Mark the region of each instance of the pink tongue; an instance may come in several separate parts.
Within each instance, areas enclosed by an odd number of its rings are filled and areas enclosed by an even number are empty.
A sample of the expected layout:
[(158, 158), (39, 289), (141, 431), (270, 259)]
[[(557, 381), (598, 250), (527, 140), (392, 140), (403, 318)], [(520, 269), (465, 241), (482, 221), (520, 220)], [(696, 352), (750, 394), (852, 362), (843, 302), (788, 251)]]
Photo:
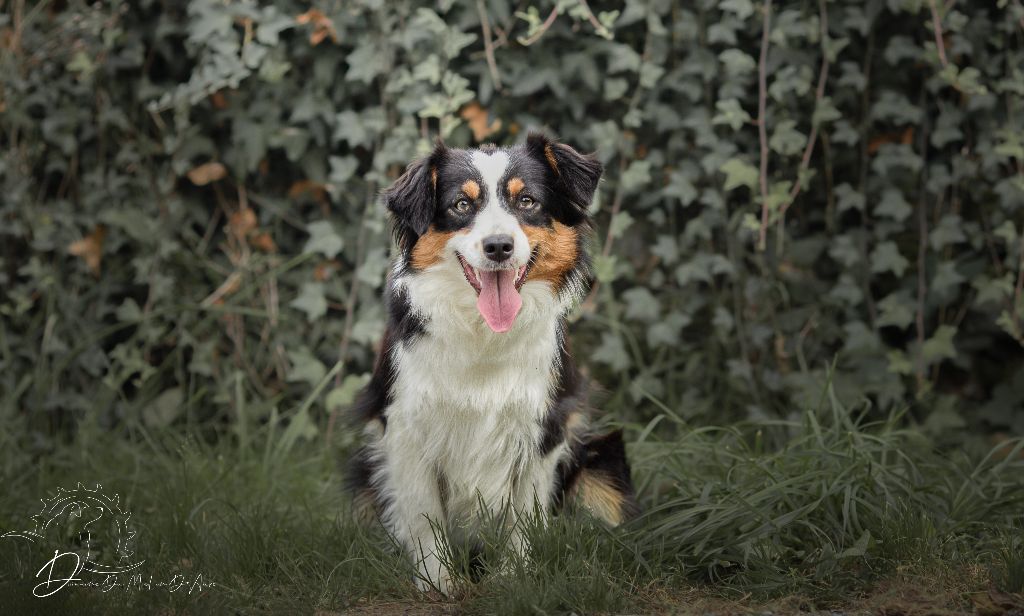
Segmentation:
[(477, 307), (486, 322), (494, 332), (505, 332), (512, 328), (515, 319), (522, 305), (522, 301), (519, 293), (514, 286), (516, 270), (508, 269), (495, 271), (479, 271), (481, 290), (478, 297)]

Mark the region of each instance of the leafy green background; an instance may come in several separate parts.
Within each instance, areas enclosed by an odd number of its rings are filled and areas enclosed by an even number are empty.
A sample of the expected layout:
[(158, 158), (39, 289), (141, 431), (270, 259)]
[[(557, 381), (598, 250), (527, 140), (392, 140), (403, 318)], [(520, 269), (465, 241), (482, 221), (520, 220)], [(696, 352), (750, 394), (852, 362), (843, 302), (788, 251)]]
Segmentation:
[[(15, 613), (309, 613), (316, 610), (453, 609), (459, 613), (751, 612), (758, 596), (782, 601), (758, 610), (851, 609), (891, 614), (1020, 611), (1024, 581), (1023, 513), (1024, 357), (1024, 11), (1021, 0), (727, 0), (602, 2), (575, 0), (372, 1), (110, 0), (0, 0), (0, 480), (0, 532), (18, 528), (54, 488), (101, 482), (136, 516), (140, 549), (150, 571), (204, 575), (219, 586), (204, 595), (75, 591), (43, 604), (30, 595), (42, 562), (76, 543), (68, 528), (34, 544), (0, 536), (0, 610)], [(447, 601), (415, 592), (410, 566), (383, 532), (353, 525), (336, 465), (356, 439), (340, 418), (370, 371), (385, 320), (380, 295), (392, 248), (379, 192), (439, 136), (454, 146), (513, 142), (540, 128), (600, 157), (607, 169), (594, 206), (597, 286), (571, 319), (573, 353), (600, 390), (593, 398), (608, 420), (624, 424), (635, 481), (647, 515), (618, 529), (603, 529), (583, 515), (527, 521), (531, 552), (473, 583), (459, 573), (459, 592)], [(499, 551), (501, 532), (483, 543)]]
[[(391, 248), (379, 192), (439, 135), (450, 144), (511, 143), (539, 127), (599, 156), (608, 168), (593, 209), (599, 227), (593, 244), (599, 284), (571, 325), (574, 351), (604, 393), (598, 402), (620, 421), (641, 427), (668, 413), (696, 425), (798, 415), (818, 401), (828, 374), (842, 407), (882, 418), (897, 410), (936, 439), (959, 440), (964, 433), (1024, 433), (1024, 241), (1024, 8), (1019, 1), (842, 0), (787, 2), (771, 6), (769, 35), (762, 41), (766, 3), (749, 0), (603, 3), (577, 1), (377, 2), (261, 3), (233, 0), (106, 2), (0, 2), (0, 397), (1, 443), (32, 453), (47, 452), (87, 423), (106, 429), (173, 427), (246, 439), (253, 426), (288, 418), (290, 438), (352, 439), (331, 420), (366, 378), (385, 322), (380, 297)], [(759, 53), (765, 43), (765, 85), (759, 89)], [(759, 96), (764, 96), (764, 136), (759, 135)]]

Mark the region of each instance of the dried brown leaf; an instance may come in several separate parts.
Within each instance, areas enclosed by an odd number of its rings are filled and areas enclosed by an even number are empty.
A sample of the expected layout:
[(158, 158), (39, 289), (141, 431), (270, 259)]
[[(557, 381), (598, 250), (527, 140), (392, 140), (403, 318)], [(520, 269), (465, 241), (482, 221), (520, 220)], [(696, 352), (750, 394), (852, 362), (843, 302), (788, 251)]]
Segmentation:
[(208, 162), (192, 169), (186, 174), (192, 183), (198, 186), (203, 186), (215, 181), (219, 180), (225, 177), (227, 173), (226, 167), (222, 164), (218, 162)]
[(318, 9), (310, 9), (310, 10), (296, 17), (296, 22), (301, 25), (312, 24), (314, 29), (310, 34), (310, 43), (314, 46), (319, 45), (325, 38), (330, 37), (334, 43), (338, 43), (339, 39), (333, 21)]
[(466, 105), (460, 113), (461, 117), (466, 121), (472, 132), (476, 141), (482, 141), (495, 132), (501, 129), (502, 123), (500, 119), (489, 120), (489, 116), (488, 111), (475, 101)]
[(99, 276), (102, 256), (102, 247), (107, 229), (102, 225), (97, 225), (91, 233), (82, 239), (71, 243), (67, 249), (69, 254), (82, 258), (94, 276)]

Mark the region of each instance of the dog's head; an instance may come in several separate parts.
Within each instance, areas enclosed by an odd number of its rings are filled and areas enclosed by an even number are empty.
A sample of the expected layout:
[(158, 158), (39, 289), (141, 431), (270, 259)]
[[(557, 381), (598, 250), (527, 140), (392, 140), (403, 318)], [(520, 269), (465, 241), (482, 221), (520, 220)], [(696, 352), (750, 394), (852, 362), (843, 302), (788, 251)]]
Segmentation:
[(466, 281), (447, 293), (475, 295), (477, 308), (487, 325), (496, 333), (511, 330), (522, 305), (521, 289), (543, 285), (556, 298), (583, 291), (588, 261), (583, 249), (583, 236), (591, 228), (587, 211), (603, 169), (598, 160), (539, 134), (530, 134), (525, 144), (502, 148), (487, 146), (471, 150), (452, 149), (439, 144), (429, 156), (412, 163), (395, 183), (384, 192), (384, 202), (391, 213), (405, 271), (411, 276), (451, 277), (453, 271), (460, 272)]

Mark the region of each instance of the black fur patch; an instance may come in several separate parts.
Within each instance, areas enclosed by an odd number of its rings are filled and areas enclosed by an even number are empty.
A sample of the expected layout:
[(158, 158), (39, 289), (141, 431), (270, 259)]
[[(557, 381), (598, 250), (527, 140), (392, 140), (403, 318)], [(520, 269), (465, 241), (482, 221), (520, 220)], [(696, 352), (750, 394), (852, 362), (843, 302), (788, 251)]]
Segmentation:
[(547, 183), (556, 188), (553, 192), (559, 197), (548, 204), (549, 211), (556, 219), (571, 226), (583, 224), (589, 221), (587, 209), (592, 200), (603, 171), (603, 166), (599, 160), (592, 155), (581, 154), (569, 146), (552, 141), (543, 134), (531, 133), (528, 137), (525, 148), (534, 160), (543, 161), (547, 175)]
[(585, 385), (567, 348), (568, 342), (564, 339), (564, 335), (560, 334), (562, 344), (560, 349), (558, 386), (552, 403), (543, 421), (543, 431), (539, 449), (542, 456), (546, 456), (558, 446), (567, 438), (566, 425), (569, 418), (574, 411), (582, 412), (585, 395)]
[(553, 502), (557, 510), (565, 505), (566, 497), (572, 493), (582, 472), (594, 472), (611, 482), (613, 487), (623, 496), (622, 513), (623, 520), (628, 520), (637, 516), (641, 511), (635, 495), (621, 429), (602, 435), (594, 435), (580, 443), (575, 450), (573, 456), (560, 465), (553, 495)]
[(386, 429), (387, 419), (384, 413), (392, 398), (391, 390), (395, 376), (392, 358), (392, 350), (396, 344), (409, 344), (425, 332), (425, 323), (419, 316), (412, 312), (408, 296), (404, 289), (396, 289), (391, 279), (386, 283), (385, 304), (388, 311), (388, 320), (383, 340), (370, 381), (358, 394), (351, 410), (351, 414), (356, 421), (366, 422), (377, 419), (381, 421)]

